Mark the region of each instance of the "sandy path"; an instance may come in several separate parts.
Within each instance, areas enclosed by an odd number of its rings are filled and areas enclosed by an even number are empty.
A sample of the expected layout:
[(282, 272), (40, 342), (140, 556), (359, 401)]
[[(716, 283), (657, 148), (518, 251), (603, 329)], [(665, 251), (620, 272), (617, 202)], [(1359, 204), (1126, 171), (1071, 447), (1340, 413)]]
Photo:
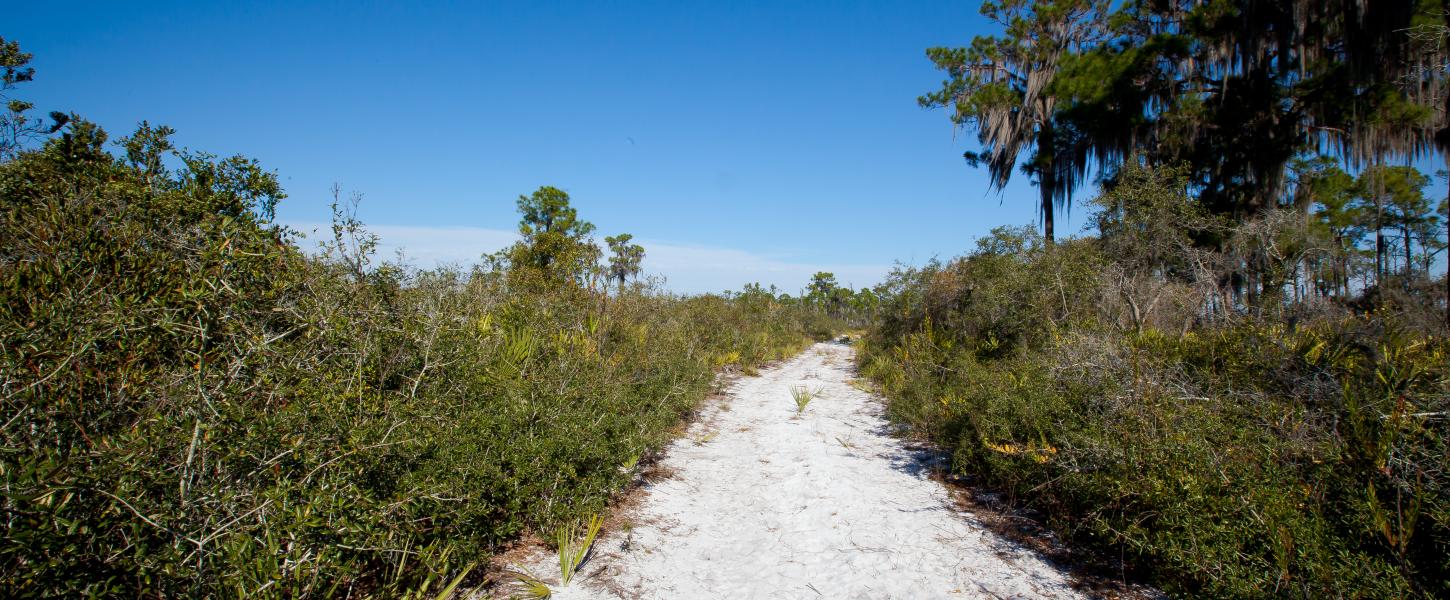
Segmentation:
[[(850, 386), (852, 349), (840, 344), (818, 344), (789, 362), (735, 382), (725, 398), (712, 404), (688, 434), (669, 448), (661, 464), (675, 475), (652, 485), (627, 519), (631, 525), (605, 533), (570, 587), (556, 588), (553, 597), (564, 600), (591, 598), (1076, 598), (1061, 571), (986, 530), (969, 516), (951, 507), (947, 490), (927, 477), (921, 457), (888, 435), (879, 400)], [(822, 392), (797, 419), (790, 387), (802, 384)], [(534, 562), (534, 573), (558, 571), (553, 555)]]

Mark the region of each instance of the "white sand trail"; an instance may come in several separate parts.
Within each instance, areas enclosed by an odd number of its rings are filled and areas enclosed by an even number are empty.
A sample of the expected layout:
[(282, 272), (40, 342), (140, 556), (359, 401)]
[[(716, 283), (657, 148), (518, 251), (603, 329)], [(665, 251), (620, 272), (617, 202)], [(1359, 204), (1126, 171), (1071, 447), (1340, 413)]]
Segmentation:
[[(559, 600), (595, 598), (830, 598), (1077, 598), (1064, 573), (1031, 553), (993, 535), (970, 516), (954, 508), (946, 488), (929, 478), (922, 457), (889, 435), (879, 399), (850, 386), (853, 350), (841, 344), (818, 344), (787, 363), (735, 382), (725, 397), (712, 403), (686, 436), (669, 447), (661, 465), (675, 475), (646, 488), (642, 502), (625, 517), (633, 525), (605, 533), (571, 585), (553, 590)], [(789, 388), (801, 384), (821, 391), (798, 418)], [(535, 574), (547, 573), (555, 558), (547, 555), (532, 564)]]

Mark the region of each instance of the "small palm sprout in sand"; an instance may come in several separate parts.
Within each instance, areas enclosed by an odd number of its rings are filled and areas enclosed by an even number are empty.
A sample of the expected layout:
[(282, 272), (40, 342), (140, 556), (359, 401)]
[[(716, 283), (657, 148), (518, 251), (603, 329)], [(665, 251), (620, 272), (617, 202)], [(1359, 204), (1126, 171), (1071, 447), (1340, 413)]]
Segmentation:
[[(556, 533), (560, 571), (559, 588), (568, 586), (576, 572), (588, 556), (604, 521), (599, 515), (592, 515), (585, 524), (574, 523), (560, 527)], [(548, 584), (527, 569), (516, 565), (511, 574), (515, 581), (515, 597), (542, 600), (551, 598), (553, 591)]]
[(813, 390), (803, 385), (791, 386), (791, 394), (797, 406), (797, 415), (801, 414), (812, 400), (820, 395), (820, 389)]
[(545, 600), (552, 597), (552, 591), (547, 584), (522, 567), (515, 567), (514, 575), (516, 586), (516, 597), (534, 600)]
[(636, 453), (628, 456), (625, 461), (621, 464), (620, 469), (621, 472), (626, 474), (631, 473), (637, 468), (642, 457), (640, 453)]
[(558, 551), (561, 576), (561, 586), (567, 586), (572, 579), (573, 575), (588, 555), (603, 522), (602, 518), (598, 515), (592, 515), (584, 526), (577, 523), (561, 527), (557, 533)]

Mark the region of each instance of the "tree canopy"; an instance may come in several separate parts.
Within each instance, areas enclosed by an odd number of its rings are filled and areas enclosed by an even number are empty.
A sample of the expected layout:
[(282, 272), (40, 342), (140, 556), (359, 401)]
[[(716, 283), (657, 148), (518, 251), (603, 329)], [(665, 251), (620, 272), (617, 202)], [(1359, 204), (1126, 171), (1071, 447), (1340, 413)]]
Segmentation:
[(516, 202), (521, 216), (519, 231), (523, 238), (508, 254), (513, 267), (531, 269), (549, 280), (578, 280), (593, 268), (600, 254), (599, 249), (588, 238), (595, 228), (591, 223), (579, 219), (567, 193), (555, 187), (543, 186), (528, 196), (520, 196)]
[(611, 252), (609, 259), (608, 274), (610, 280), (616, 281), (619, 286), (623, 286), (627, 278), (637, 276), (641, 269), (641, 265), (645, 252), (642, 246), (630, 243), (633, 238), (631, 234), (623, 233), (615, 236), (609, 236), (604, 239)]
[(948, 74), (940, 89), (919, 99), (925, 107), (949, 107), (952, 123), (975, 131), (983, 151), (966, 155), (970, 163), (986, 162), (994, 187), (1004, 186), (1016, 164), (1040, 187), (1044, 232), (1052, 237), (1052, 208), (1067, 208), (1084, 174), (1097, 169), (1110, 177), (1130, 155), (1154, 164), (1185, 164), (1194, 193), (1210, 211), (1245, 217), (1286, 202), (1286, 167), (1299, 156), (1329, 153), (1354, 170), (1393, 158), (1415, 158), (1446, 151), (1447, 72), (1444, 33), (1450, 9), (1445, 1), (1420, 0), (1319, 2), (1308, 0), (1135, 0), (1115, 5), (1087, 0), (1004, 0), (983, 3), (982, 13), (1001, 27), (1001, 35), (975, 37), (967, 48), (929, 48), (927, 57)]

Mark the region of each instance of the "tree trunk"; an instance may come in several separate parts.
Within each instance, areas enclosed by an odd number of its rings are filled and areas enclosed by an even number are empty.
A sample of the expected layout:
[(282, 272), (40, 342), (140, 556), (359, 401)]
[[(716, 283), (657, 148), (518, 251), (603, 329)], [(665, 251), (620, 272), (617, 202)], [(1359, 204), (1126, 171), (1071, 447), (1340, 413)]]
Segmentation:
[(1383, 200), (1377, 192), (1376, 194), (1375, 205), (1376, 209), (1375, 220), (1376, 276), (1375, 281), (1377, 286), (1382, 287), (1382, 282), (1385, 269), (1385, 242), (1383, 234)]
[(1054, 229), (1054, 204), (1053, 200), (1057, 187), (1060, 183), (1056, 179), (1056, 173), (1054, 169), (1055, 157), (1055, 130), (1049, 121), (1043, 124), (1038, 135), (1038, 154), (1037, 161), (1039, 190), (1041, 195), (1041, 208), (1043, 219), (1044, 237), (1047, 244), (1051, 245), (1055, 242)]
[[(1447, 169), (1447, 212), (1446, 216), (1447, 246), (1446, 254), (1447, 262), (1445, 283), (1446, 293), (1445, 297), (1446, 305), (1445, 323), (1447, 330), (1450, 330), (1450, 123), (1442, 122), (1443, 126), (1436, 135), (1436, 144), (1445, 161)], [(1444, 98), (1444, 118), (1450, 121), (1450, 94), (1446, 94)], [(1450, 14), (1450, 0), (1441, 0), (1441, 8)], [(1430, 269), (1427, 265), (1427, 278)]]
[(1343, 233), (1335, 231), (1336, 256), (1332, 258), (1333, 282), (1335, 293), (1341, 299), (1347, 298), (1349, 286), (1348, 279), (1348, 251), (1345, 247), (1345, 242)]
[(1414, 267), (1413, 262), (1411, 244), (1411, 236), (1410, 225), (1408, 221), (1409, 216), (1407, 214), (1406, 221), (1402, 227), (1405, 264), (1406, 289), (1409, 289), (1411, 279), (1413, 278)]
[[(1053, 207), (1050, 198), (1045, 197), (1043, 201), (1042, 212), (1043, 210), (1044, 236), (1046, 243), (1050, 245), (1055, 242), (1054, 229), (1054, 220)], [(1044, 192), (1044, 196), (1049, 196), (1049, 192)]]
[(1296, 259), (1294, 266), (1291, 272), (1290, 280), (1291, 288), (1291, 298), (1294, 305), (1301, 304), (1300, 284), (1301, 270), (1304, 261)]
[(1371, 192), (1374, 198), (1375, 214), (1375, 250), (1376, 254), (1375, 281), (1376, 287), (1383, 288), (1383, 278), (1385, 271), (1385, 241), (1383, 235), (1384, 193), (1384, 180), (1385, 175), (1379, 168), (1378, 157), (1370, 168), (1374, 174)]

